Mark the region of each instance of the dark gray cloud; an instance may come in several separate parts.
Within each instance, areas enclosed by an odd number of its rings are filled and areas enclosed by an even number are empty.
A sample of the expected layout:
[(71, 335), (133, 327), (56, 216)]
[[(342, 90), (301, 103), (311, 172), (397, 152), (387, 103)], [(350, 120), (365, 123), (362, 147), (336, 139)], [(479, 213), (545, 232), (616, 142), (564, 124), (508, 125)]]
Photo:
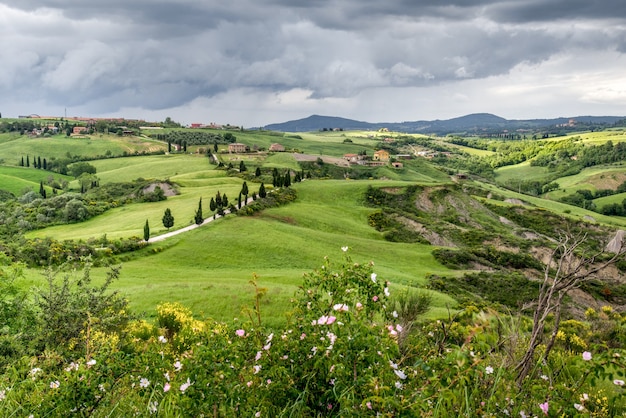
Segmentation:
[[(230, 94), (242, 102), (229, 104), (233, 109), (249, 107), (241, 93), (245, 91), (260, 106), (279, 109), (289, 101), (290, 111), (299, 103), (303, 110), (324, 113), (323, 106), (337, 106), (338, 111), (370, 112), (361, 98), (377, 91), (390, 99), (412, 88), (437, 95), (457, 86), (456, 100), (474, 97), (463, 91), (483, 82), (492, 92), (504, 90), (491, 85), (494, 78), (513, 85), (530, 73), (539, 80), (554, 79), (559, 89), (566, 80), (576, 80), (576, 68), (562, 68), (557, 65), (571, 57), (582, 60), (606, 52), (619, 59), (603, 66), (616, 66), (626, 49), (626, 3), (620, 1), (594, 2), (575, 0), (460, 0), (443, 2), (438, 0), (382, 2), (378, 0), (251, 0), (213, 1), (181, 0), (0, 0), (0, 105), (4, 109), (13, 106), (23, 109), (31, 102), (52, 109), (68, 105), (85, 112), (114, 113), (126, 109), (151, 112), (195, 106), (205, 98), (219, 102)], [(610, 84), (595, 92), (579, 93), (581, 107), (587, 99), (614, 101), (622, 97), (624, 79), (612, 72)]]

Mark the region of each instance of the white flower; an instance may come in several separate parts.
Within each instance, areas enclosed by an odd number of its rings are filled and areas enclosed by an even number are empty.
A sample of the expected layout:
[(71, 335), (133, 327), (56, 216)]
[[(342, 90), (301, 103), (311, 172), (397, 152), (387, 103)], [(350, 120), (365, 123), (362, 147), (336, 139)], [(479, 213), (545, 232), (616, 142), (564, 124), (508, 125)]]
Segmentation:
[(34, 376), (43, 369), (37, 367), (32, 369), (31, 369), (29, 373), (30, 375), (30, 376), (34, 377)]
[(96, 364), (96, 360), (94, 359), (92, 359), (88, 361), (87, 360), (86, 364), (89, 368), (90, 367)]
[(74, 362), (71, 362), (64, 370), (68, 372), (72, 371), (73, 370), (78, 370), (79, 366), (80, 365)]
[(401, 382), (400, 381), (396, 381), (395, 383), (395, 387), (398, 389), (402, 389), (403, 386)]
[(585, 409), (583, 405), (576, 403), (575, 402), (574, 407), (575, 409), (579, 411), (583, 411)]
[(55, 389), (59, 388), (60, 384), (61, 383), (58, 380), (50, 382), (50, 387), (51, 389)]
[(255, 361), (258, 361), (262, 356), (262, 351), (257, 351), (255, 358)]
[(6, 397), (6, 390), (0, 390), (0, 401), (3, 401)]
[(347, 252), (348, 250), (348, 246), (342, 246), (341, 249), (343, 252)]
[(98, 389), (102, 392), (106, 392), (105, 386), (103, 384), (99, 384), (98, 387)]
[(261, 370), (262, 366), (260, 365), (254, 365), (253, 368), (254, 370), (254, 374), (256, 374)]
[(626, 383), (622, 380), (616, 379), (612, 381), (614, 382), (613, 383), (618, 386), (622, 386)]
[(261, 416), (261, 412), (259, 411), (255, 413), (255, 417), (257, 418)]
[(347, 312), (349, 309), (348, 305), (344, 304), (335, 304), (333, 307), (334, 310), (337, 311), (343, 312)]
[(271, 348), (271, 342), (267, 343), (263, 348), (266, 352), (267, 351)]
[(541, 375), (540, 378), (546, 381), (550, 379), (549, 378), (548, 376), (544, 374), (545, 375)]
[(146, 378), (141, 378), (140, 381), (140, 387), (145, 388), (149, 386), (150, 385), (150, 381)]
[(176, 361), (173, 366), (174, 366), (176, 372), (180, 371), (182, 368), (182, 363), (180, 361)]
[(376, 279), (377, 277), (376, 273), (372, 273), (371, 275), (371, 279), (373, 283), (376, 283)]
[(148, 409), (149, 413), (152, 414), (156, 413), (158, 410), (158, 402), (154, 401), (149, 404)]
[(167, 343), (167, 338), (161, 335), (161, 336), (158, 337), (158, 341), (161, 343)]
[(397, 311), (394, 310), (392, 313), (392, 315), (394, 318), (398, 318), (398, 314)]
[(405, 373), (403, 371), (399, 370), (394, 370), (394, 372), (400, 379), (405, 380), (407, 377)]
[(494, 371), (493, 367), (489, 366), (488, 365), (485, 369), (485, 373), (488, 374), (492, 374)]
[(188, 377), (186, 383), (182, 384), (180, 387), (180, 391), (184, 393), (191, 385), (190, 379)]
[(390, 296), (390, 292), (388, 287), (385, 287), (384, 290), (384, 294), (387, 298), (388, 297)]

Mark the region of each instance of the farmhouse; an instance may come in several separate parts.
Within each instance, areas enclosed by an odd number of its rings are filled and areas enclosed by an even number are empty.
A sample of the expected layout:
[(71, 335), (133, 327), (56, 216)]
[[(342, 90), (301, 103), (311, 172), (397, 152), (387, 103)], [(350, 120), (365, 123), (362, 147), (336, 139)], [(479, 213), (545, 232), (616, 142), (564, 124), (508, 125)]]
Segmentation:
[(72, 134), (79, 135), (77, 134), (81, 134), (86, 131), (87, 131), (87, 127), (83, 126), (75, 126), (74, 128), (73, 126)]
[(282, 145), (278, 143), (274, 143), (270, 145), (269, 150), (269, 151), (278, 152), (283, 152), (285, 151), (285, 147)]
[(373, 153), (373, 160), (376, 161), (389, 161), (390, 157), (390, 153), (385, 150), (380, 150)]
[(233, 143), (228, 145), (228, 149), (229, 153), (245, 153), (249, 151), (249, 147), (247, 145), (240, 143)]

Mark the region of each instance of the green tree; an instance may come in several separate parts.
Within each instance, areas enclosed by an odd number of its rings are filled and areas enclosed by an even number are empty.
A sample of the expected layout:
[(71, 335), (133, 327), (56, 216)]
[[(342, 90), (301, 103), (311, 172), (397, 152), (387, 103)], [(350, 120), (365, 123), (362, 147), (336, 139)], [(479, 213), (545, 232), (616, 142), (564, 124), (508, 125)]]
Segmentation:
[(249, 190), (246, 182), (244, 181), (242, 185), (241, 194), (244, 195), (246, 200), (245, 200), (246, 202), (248, 197), (249, 191)]
[(148, 241), (150, 237), (150, 229), (148, 220), (146, 219), (143, 232), (143, 237), (145, 241)]
[(43, 183), (43, 181), (40, 181), (40, 188), (39, 192), (42, 197), (42, 198), (46, 199), (46, 192)]
[(169, 208), (166, 208), (162, 220), (164, 227), (165, 227), (169, 230), (174, 224), (174, 218)]
[(255, 171), (255, 176), (258, 177), (261, 175), (261, 171), (260, 167), (257, 167)]
[(245, 164), (243, 160), (241, 160), (239, 166), (239, 170), (240, 172), (244, 172), (247, 171), (247, 166), (246, 168)]
[(261, 183), (259, 190), (259, 197), (264, 198), (265, 198), (267, 194), (266, 191), (264, 184), (265, 183)]
[(196, 212), (195, 217), (194, 219), (196, 224), (198, 225), (202, 224), (204, 220), (202, 212), (202, 198), (200, 198), (197, 211)]

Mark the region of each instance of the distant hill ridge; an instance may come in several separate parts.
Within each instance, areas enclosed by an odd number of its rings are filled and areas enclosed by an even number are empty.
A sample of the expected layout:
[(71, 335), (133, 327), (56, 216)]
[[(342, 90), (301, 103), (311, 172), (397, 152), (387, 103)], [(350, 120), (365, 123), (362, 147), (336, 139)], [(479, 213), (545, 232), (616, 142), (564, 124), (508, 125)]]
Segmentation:
[(565, 117), (549, 119), (508, 120), (493, 114), (485, 113), (476, 113), (446, 120), (418, 121), (412, 121), (392, 123), (387, 122), (373, 123), (331, 116), (312, 115), (306, 118), (286, 122), (267, 125), (263, 129), (285, 132), (300, 132), (317, 131), (326, 129), (361, 130), (375, 130), (387, 128), (392, 131), (411, 133), (454, 133), (502, 130), (539, 129), (551, 127), (567, 126), (571, 121), (575, 121), (574, 125), (579, 124), (591, 125), (598, 124), (613, 124), (625, 118), (624, 116), (587, 116)]

